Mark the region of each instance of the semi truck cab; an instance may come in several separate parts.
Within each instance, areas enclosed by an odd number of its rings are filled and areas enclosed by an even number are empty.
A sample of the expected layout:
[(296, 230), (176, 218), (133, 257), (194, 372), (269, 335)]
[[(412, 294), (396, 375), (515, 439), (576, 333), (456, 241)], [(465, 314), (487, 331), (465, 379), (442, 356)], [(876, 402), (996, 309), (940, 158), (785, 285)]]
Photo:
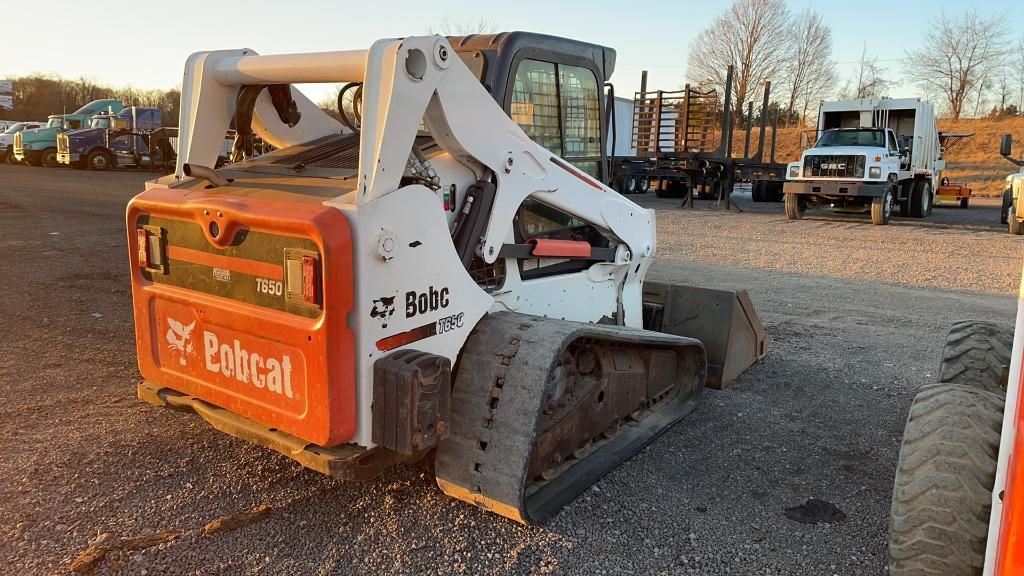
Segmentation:
[(93, 116), (107, 112), (114, 113), (119, 112), (124, 109), (124, 104), (120, 100), (106, 99), (99, 99), (91, 102), (71, 114), (50, 115), (46, 126), (32, 130), (26, 130), (16, 134), (13, 149), (15, 159), (20, 162), (26, 162), (34, 166), (59, 167), (57, 157), (57, 135), (63, 132), (80, 129), (87, 126)]
[(154, 141), (153, 132), (162, 127), (162, 115), (159, 109), (132, 106), (117, 113), (106, 113), (93, 116), (87, 128), (64, 132), (57, 135), (57, 159), (59, 163), (94, 170), (104, 170), (122, 165), (147, 166), (152, 164), (155, 156), (174, 152), (162, 141)]
[(824, 131), (813, 147), (803, 152), (800, 161), (788, 164), (787, 181), (818, 182), (811, 185), (812, 190), (819, 191), (828, 188), (832, 193), (868, 196), (880, 195), (889, 180), (899, 180), (909, 177), (909, 148), (900, 148), (895, 134), (891, 129), (871, 128), (841, 128)]

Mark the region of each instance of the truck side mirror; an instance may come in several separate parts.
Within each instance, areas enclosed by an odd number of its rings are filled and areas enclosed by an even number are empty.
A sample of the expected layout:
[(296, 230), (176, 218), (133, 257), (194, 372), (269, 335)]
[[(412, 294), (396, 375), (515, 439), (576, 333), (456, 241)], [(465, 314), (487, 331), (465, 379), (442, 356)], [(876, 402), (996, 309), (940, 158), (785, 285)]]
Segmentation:
[(1008, 133), (1003, 135), (1001, 139), (1000, 150), (1000, 155), (1008, 157), (1012, 155), (1012, 134)]

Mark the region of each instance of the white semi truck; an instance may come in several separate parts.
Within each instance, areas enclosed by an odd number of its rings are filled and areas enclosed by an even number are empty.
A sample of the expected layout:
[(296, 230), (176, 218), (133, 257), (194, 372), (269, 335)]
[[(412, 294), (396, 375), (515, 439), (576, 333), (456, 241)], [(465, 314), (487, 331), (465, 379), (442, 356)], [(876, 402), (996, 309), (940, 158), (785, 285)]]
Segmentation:
[(921, 218), (931, 214), (936, 189), (945, 165), (933, 105), (918, 98), (891, 99), (882, 98), (826, 102), (822, 103), (818, 120), (818, 136), (814, 145), (803, 152), (800, 161), (789, 164), (784, 189), (786, 215), (791, 220), (800, 219), (808, 207), (830, 208), (838, 212), (870, 212), (874, 225), (888, 224), (894, 207), (899, 206), (900, 215)]

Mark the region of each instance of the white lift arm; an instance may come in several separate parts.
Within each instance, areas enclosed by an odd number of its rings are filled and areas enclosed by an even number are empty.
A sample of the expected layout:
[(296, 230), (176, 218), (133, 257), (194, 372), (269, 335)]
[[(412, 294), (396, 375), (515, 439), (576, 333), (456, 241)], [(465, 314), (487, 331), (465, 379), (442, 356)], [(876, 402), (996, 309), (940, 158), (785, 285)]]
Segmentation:
[[(645, 210), (532, 141), (497, 104), (459, 58), (444, 37), (434, 36), (379, 40), (369, 50), (264, 56), (247, 49), (197, 53), (188, 59), (183, 86), (177, 178), (182, 178), (184, 162), (211, 166), (233, 114), (238, 88), (246, 84), (275, 84), (313, 82), (363, 82), (363, 106), (356, 204), (367, 204), (398, 189), (420, 122), (424, 120), (436, 142), (455, 158), (475, 171), (479, 179), (493, 178), (498, 189), (480, 254), (489, 264), (494, 261), (511, 228), (514, 215), (526, 197), (531, 196), (590, 223), (622, 241), (629, 250), (619, 249), (617, 264), (640, 261), (642, 265), (625, 281), (637, 291), (655, 250), (653, 212)], [(253, 130), (278, 148), (341, 132), (341, 126), (299, 93), (292, 91), (303, 118), (293, 128), (281, 123), (264, 91), (255, 108)]]

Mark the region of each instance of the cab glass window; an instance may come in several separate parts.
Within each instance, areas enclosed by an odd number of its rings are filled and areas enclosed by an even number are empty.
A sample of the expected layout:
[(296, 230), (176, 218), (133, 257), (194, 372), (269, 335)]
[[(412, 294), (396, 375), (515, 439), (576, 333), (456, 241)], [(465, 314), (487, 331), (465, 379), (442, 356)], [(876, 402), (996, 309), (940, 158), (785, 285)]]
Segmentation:
[(556, 155), (562, 155), (562, 149), (559, 126), (559, 108), (555, 64), (526, 59), (520, 63), (516, 72), (511, 105), (511, 116), (531, 139)]
[(533, 140), (550, 151), (564, 158), (593, 177), (600, 178), (601, 141), (600, 110), (600, 90), (595, 74), (587, 68), (525, 59), (519, 63), (515, 76), (510, 111), (512, 117)]
[(64, 130), (76, 130), (81, 128), (81, 120), (68, 120), (64, 122)]
[(597, 82), (593, 72), (585, 68), (563, 65), (559, 65), (559, 83), (564, 157), (572, 159), (575, 165), (592, 176), (598, 177), (598, 162), (601, 154), (599, 92)]

